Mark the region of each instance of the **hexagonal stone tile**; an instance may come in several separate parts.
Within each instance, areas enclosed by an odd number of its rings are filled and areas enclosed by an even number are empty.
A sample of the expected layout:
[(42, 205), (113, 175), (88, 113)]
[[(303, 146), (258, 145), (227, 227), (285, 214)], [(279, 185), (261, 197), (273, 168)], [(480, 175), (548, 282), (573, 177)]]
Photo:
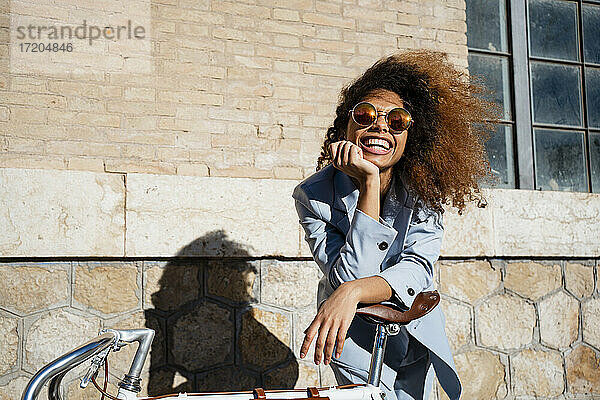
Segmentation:
[(576, 263), (571, 263), (567, 262), (565, 268), (565, 286), (571, 293), (579, 298), (587, 297), (592, 295), (594, 288), (593, 266)]
[(494, 296), (475, 308), (476, 322), (476, 330), (479, 344), (506, 350), (518, 348), (530, 343), (533, 337), (533, 330), (536, 322), (536, 318), (534, 306), (515, 296), (505, 294)]
[(3, 338), (0, 341), (0, 376), (8, 372), (16, 367), (18, 355), (18, 345), (19, 341), (18, 328), (18, 323), (17, 319), (9, 317), (0, 316), (0, 338)]
[(238, 303), (245, 303), (257, 301), (259, 294), (259, 281), (257, 278), (260, 266), (260, 261), (230, 260), (215, 260), (207, 262), (207, 289), (208, 293), (216, 296), (224, 297)]
[(600, 394), (600, 359), (593, 349), (587, 346), (581, 344), (576, 347), (567, 355), (565, 361), (568, 387), (570, 393), (593, 394)]
[(442, 305), (444, 314), (446, 319), (446, 324), (445, 328), (448, 339), (452, 349), (454, 351), (464, 345), (471, 343), (471, 329), (472, 325), (471, 318), (471, 308), (468, 306), (444, 300)]
[(577, 339), (578, 333), (579, 311), (579, 304), (577, 300), (564, 292), (560, 291), (545, 299), (539, 303), (540, 334), (542, 343), (554, 348), (561, 349), (567, 347)]
[[(74, 314), (63, 309), (51, 311), (41, 316), (32, 323), (26, 333), (24, 346), (25, 352), (25, 364), (30, 372), (35, 372), (54, 359), (83, 344), (96, 337), (100, 329), (100, 322), (98, 318), (86, 316), (86, 317)], [(60, 332), (68, 332), (68, 334), (60, 334)]]
[(176, 260), (171, 260), (167, 262), (144, 262), (144, 309), (155, 308), (160, 310), (169, 311), (176, 310), (180, 308), (184, 305), (201, 297), (202, 293), (201, 270), (205, 265), (205, 263)]
[(583, 340), (588, 343), (600, 349), (600, 298), (595, 299), (590, 299), (589, 301), (583, 302), (582, 306), (583, 322)]
[(298, 261), (289, 261), (263, 260), (261, 268), (261, 286), (262, 302), (268, 304), (282, 307), (295, 308), (300, 308), (316, 304), (316, 298), (318, 285), (321, 275), (322, 275), (318, 267), (314, 262)]
[(564, 376), (562, 362), (562, 358), (559, 352), (551, 351), (539, 351), (527, 349), (511, 357), (511, 372), (513, 387), (513, 394), (518, 395), (536, 396), (545, 398), (558, 396), (564, 392)]
[[(455, 364), (463, 386), (463, 391), (460, 397), (465, 399), (492, 400), (503, 398), (506, 393), (505, 368), (499, 357), (490, 352), (482, 350), (475, 350), (464, 353), (458, 354), (454, 356)], [(449, 399), (443, 389), (439, 389), (441, 399)]]
[(259, 375), (253, 372), (237, 366), (227, 366), (220, 368), (214, 369), (208, 372), (197, 375), (197, 386), (196, 390), (200, 392), (206, 392), (241, 391), (252, 390), (257, 387), (261, 386)]
[(291, 361), (291, 362), (282, 367), (275, 369), (264, 376), (264, 385), (266, 389), (288, 389), (314, 387), (319, 387), (319, 371), (316, 365), (312, 365), (294, 360)]
[(472, 304), (482, 297), (490, 293), (500, 285), (500, 271), (493, 269), (489, 262), (485, 261), (473, 261), (456, 263), (440, 262), (440, 283), (439, 288), (440, 292)]
[(205, 302), (196, 306), (191, 310), (173, 319), (168, 321), (170, 334), (169, 347), (174, 364), (183, 366), (187, 371), (195, 371), (205, 369), (232, 359), (234, 325), (231, 311), (223, 306), (218, 305), (211, 302)]
[(263, 370), (282, 362), (286, 359), (294, 356), (290, 348), (291, 342), (291, 322), (289, 317), (283, 313), (252, 307), (245, 312), (242, 317), (242, 321), (241, 330), (239, 338), (239, 346), (243, 363), (259, 367)]
[(561, 268), (559, 264), (550, 265), (532, 262), (511, 262), (506, 264), (506, 275), (504, 281), (505, 288), (512, 290), (532, 300), (536, 300), (547, 293), (561, 287)]
[(111, 314), (128, 311), (139, 306), (141, 293), (138, 284), (138, 265), (134, 262), (80, 262), (76, 264), (74, 283), (75, 281), (73, 296), (75, 301), (90, 309), (94, 309), (106, 314)]
[(21, 314), (27, 314), (53, 306), (68, 304), (70, 293), (69, 269), (71, 264), (67, 262), (58, 262), (54, 263), (8, 263), (0, 266), (0, 307)]

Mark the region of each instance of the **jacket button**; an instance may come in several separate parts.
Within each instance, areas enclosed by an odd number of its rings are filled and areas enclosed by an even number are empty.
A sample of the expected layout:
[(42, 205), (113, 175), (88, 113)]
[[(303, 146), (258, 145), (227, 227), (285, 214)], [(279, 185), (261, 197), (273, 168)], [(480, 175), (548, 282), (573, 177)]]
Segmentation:
[(379, 243), (378, 248), (379, 246), (379, 249), (383, 251), (387, 249), (388, 247), (388, 243), (384, 241), (384, 242)]
[(412, 288), (408, 288), (407, 293), (411, 296), (413, 296), (415, 293), (414, 289)]

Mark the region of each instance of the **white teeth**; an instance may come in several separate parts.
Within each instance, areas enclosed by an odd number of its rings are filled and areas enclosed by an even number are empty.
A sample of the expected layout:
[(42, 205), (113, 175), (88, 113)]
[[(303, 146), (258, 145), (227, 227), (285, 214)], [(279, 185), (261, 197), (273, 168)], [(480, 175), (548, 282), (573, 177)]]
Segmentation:
[(390, 145), (388, 141), (382, 139), (372, 138), (366, 138), (363, 143), (367, 146), (378, 146), (382, 147), (386, 150), (390, 149)]

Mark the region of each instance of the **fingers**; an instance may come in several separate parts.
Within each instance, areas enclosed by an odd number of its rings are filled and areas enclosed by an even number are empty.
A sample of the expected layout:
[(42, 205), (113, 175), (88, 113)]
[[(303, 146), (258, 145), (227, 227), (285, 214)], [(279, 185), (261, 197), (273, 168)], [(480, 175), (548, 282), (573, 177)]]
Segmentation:
[(324, 364), (326, 365), (330, 363), (331, 361), (333, 351), (336, 344), (337, 335), (340, 329), (336, 327), (332, 327), (328, 332), (323, 353), (324, 359)]
[(339, 358), (342, 352), (344, 345), (348, 326), (346, 323), (342, 322), (342, 323), (339, 329), (338, 329), (336, 341), (336, 353), (334, 357)]
[(314, 337), (317, 332), (319, 331), (318, 326), (316, 319), (311, 323), (311, 324), (305, 331), (305, 337), (302, 344), (300, 351), (300, 358), (304, 358), (306, 355)]

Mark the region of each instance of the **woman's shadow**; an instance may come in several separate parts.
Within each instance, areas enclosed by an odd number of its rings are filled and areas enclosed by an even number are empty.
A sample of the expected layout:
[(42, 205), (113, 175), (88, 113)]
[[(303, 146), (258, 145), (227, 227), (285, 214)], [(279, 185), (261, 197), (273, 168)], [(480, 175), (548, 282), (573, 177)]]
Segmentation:
[[(150, 354), (150, 368), (147, 393), (154, 396), (168, 393), (218, 391), (251, 390), (256, 387), (271, 388), (293, 388), (298, 378), (298, 364), (290, 348), (291, 338), (289, 320), (276, 310), (259, 306), (260, 260), (253, 260), (243, 246), (228, 239), (224, 231), (218, 229), (195, 240), (183, 248), (174, 259), (167, 262), (144, 262), (144, 275), (147, 297), (145, 305), (146, 326), (157, 332)], [(233, 254), (235, 258), (225, 257)]]

